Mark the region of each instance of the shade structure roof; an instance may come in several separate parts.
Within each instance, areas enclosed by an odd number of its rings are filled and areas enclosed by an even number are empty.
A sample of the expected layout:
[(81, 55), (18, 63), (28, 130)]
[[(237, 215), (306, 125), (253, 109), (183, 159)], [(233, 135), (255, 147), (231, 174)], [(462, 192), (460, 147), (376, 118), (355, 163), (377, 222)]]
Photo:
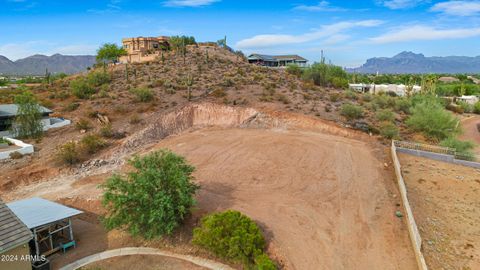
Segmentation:
[[(18, 105), (14, 104), (0, 104), (0, 117), (15, 117), (18, 113)], [(53, 112), (53, 111), (49, 109), (42, 106), (39, 106), (39, 110), (42, 115), (47, 115)]]
[(27, 227), (7, 206), (0, 198), (0, 253), (7, 251), (16, 247), (22, 244), (28, 243), (33, 237), (31, 231)]
[(36, 197), (22, 200), (6, 204), (18, 218), (30, 229), (36, 228), (45, 225), (81, 214), (83, 212), (76, 209), (65, 206), (42, 198)]

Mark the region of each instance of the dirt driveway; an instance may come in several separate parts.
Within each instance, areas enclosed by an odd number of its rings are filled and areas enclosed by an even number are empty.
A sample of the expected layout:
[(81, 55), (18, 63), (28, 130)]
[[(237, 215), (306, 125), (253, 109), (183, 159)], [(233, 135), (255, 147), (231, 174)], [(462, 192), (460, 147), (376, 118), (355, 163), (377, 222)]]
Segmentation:
[(166, 138), (154, 148), (168, 148), (186, 157), (198, 168), (195, 174), (202, 187), (198, 198), (201, 210), (213, 211), (233, 208), (242, 211), (260, 223), (271, 240), (270, 253), (285, 263), (287, 269), (403, 269), (416, 269), (406, 227), (394, 214), (398, 201), (391, 175), (385, 176), (384, 164), (375, 158), (366, 143), (341, 137), (312, 132), (300, 131), (245, 129), (205, 129)]
[(459, 137), (464, 140), (469, 140), (473, 142), (477, 145), (474, 151), (478, 155), (480, 155), (480, 132), (477, 127), (477, 124), (480, 124), (480, 116), (476, 115), (463, 119), (461, 123), (464, 131), (464, 133)]

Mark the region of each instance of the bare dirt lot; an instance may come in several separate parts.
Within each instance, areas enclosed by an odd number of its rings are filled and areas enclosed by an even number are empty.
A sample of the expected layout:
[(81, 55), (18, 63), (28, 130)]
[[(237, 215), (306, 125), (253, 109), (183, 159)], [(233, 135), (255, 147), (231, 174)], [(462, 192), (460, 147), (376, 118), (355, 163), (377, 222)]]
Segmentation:
[[(151, 116), (151, 122), (108, 151), (102, 153), (99, 160), (92, 160), (77, 167), (60, 169), (53, 167), (52, 177), (46, 172), (33, 181), (16, 181), (14, 165), (4, 167), (10, 174), (4, 177), (11, 187), (1, 194), (4, 200), (10, 201), (33, 196), (41, 196), (92, 213), (92, 218), (82, 217), (74, 225), (79, 246), (65, 255), (55, 257), (53, 261), (57, 267), (106, 249), (128, 246), (143, 246), (160, 247), (177, 252), (209, 257), (206, 253), (190, 245), (191, 231), (204, 213), (227, 209), (240, 210), (257, 221), (265, 232), (269, 244), (268, 251), (285, 269), (400, 269), (417, 269), (404, 220), (395, 216), (395, 211), (402, 209), (391, 166), (387, 165), (383, 149), (375, 139), (364, 134), (340, 127), (328, 122), (297, 114), (211, 104), (194, 104), (166, 115), (160, 113)], [(187, 158), (197, 169), (195, 176), (201, 187), (197, 199), (199, 203), (193, 215), (174, 237), (162, 243), (155, 243), (133, 239), (118, 231), (106, 233), (98, 222), (98, 215), (105, 213), (100, 204), (101, 192), (98, 187), (110, 174), (125, 172), (129, 168), (121, 161), (136, 153), (144, 153), (161, 148), (169, 148)]]
[(362, 142), (335, 136), (312, 132), (279, 130), (234, 129), (205, 129), (165, 139), (154, 148), (168, 148), (188, 158), (197, 168), (196, 177), (202, 188), (198, 197), (200, 209), (211, 211), (233, 208), (244, 212), (262, 225), (271, 241), (270, 252), (278, 256), (288, 269), (416, 269), (406, 228), (401, 220), (395, 217), (396, 201), (392, 196), (391, 186), (387, 186), (381, 162), (375, 158), (367, 145)]
[(446, 163), (405, 154), (399, 154), (401, 164), (408, 191), (409, 202), (412, 206), (414, 215), (422, 237), (423, 250), (429, 269), (480, 269), (480, 232), (479, 228), (480, 220), (480, 198), (479, 194), (480, 188), (480, 170), (468, 167)]

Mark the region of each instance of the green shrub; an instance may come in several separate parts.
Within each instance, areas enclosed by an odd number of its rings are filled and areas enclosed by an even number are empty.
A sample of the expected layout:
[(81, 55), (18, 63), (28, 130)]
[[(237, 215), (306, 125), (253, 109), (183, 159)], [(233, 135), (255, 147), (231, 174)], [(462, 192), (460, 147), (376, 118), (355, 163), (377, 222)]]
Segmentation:
[(276, 270), (277, 268), (277, 267), (273, 261), (269, 258), (267, 254), (263, 253), (255, 257), (254, 261), (255, 263), (255, 269), (260, 270)]
[(135, 169), (125, 176), (114, 175), (108, 179), (102, 187), (104, 191), (102, 203), (108, 212), (103, 221), (107, 229), (125, 228), (133, 235), (139, 235), (148, 239), (160, 237), (166, 234), (172, 234), (190, 212), (191, 207), (195, 204), (194, 196), (199, 187), (193, 183), (193, 175), (194, 167), (188, 164), (184, 158), (166, 150), (161, 150), (142, 157), (135, 157), (128, 162)]
[(474, 142), (468, 141), (463, 141), (459, 140), (454, 137), (450, 137), (441, 141), (439, 145), (441, 146), (455, 149), (458, 152), (464, 153), (466, 152), (470, 152), (475, 146)]
[(91, 85), (85, 77), (79, 77), (70, 82), (70, 88), (72, 92), (77, 98), (86, 99), (90, 98), (92, 95), (96, 93), (96, 91), (95, 87)]
[(301, 77), (303, 72), (302, 69), (302, 68), (295, 64), (290, 64), (292, 65), (288, 65), (286, 69), (287, 73), (288, 73), (297, 77)]
[(445, 139), (459, 133), (459, 120), (446, 110), (444, 108), (440, 103), (431, 100), (427, 100), (417, 104), (413, 107), (411, 116), (407, 119), (406, 123), (413, 131), (422, 132), (426, 136), (432, 139), (441, 140)]
[(14, 100), (18, 107), (17, 115), (14, 120), (13, 125), (13, 132), (17, 137), (22, 138), (31, 138), (38, 139), (43, 136), (43, 125), (41, 121), (42, 117), (40, 107), (38, 103), (36, 98), (33, 93), (26, 91), (22, 93), (15, 96)]
[(341, 95), (338, 93), (334, 93), (330, 94), (329, 98), (331, 102), (336, 102), (341, 99)]
[(473, 108), (473, 112), (477, 114), (480, 114), (480, 102), (476, 102), (478, 103), (475, 103)]
[(97, 152), (103, 148), (107, 145), (106, 142), (96, 135), (85, 135), (80, 142), (82, 149), (87, 154), (93, 154)]
[(395, 101), (395, 110), (398, 112), (405, 112), (403, 113), (408, 114), (410, 113), (410, 109), (412, 105), (411, 101), (407, 98), (397, 98)]
[(17, 151), (13, 151), (15, 152), (11, 152), (9, 155), (10, 158), (13, 159), (19, 159), (23, 157), (23, 154)]
[(254, 221), (237, 211), (229, 210), (224, 212), (210, 214), (202, 218), (200, 227), (194, 229), (193, 234), (193, 243), (203, 247), (212, 252), (218, 256), (238, 263), (242, 263), (248, 268), (255, 264), (256, 257), (262, 265), (266, 265), (264, 257), (257, 257), (264, 253), (265, 244), (265, 240), (260, 229)]
[(71, 112), (76, 110), (80, 105), (80, 103), (74, 102), (70, 103), (64, 108), (64, 111)]
[(137, 101), (140, 102), (149, 102), (153, 100), (154, 96), (154, 94), (152, 90), (148, 88), (142, 87), (140, 88), (135, 88), (130, 90), (131, 93), (135, 95)]
[(474, 107), (468, 103), (463, 101), (459, 101), (461, 102), (458, 102), (458, 105), (462, 108), (464, 113), (472, 113), (474, 111)]
[(349, 99), (353, 100), (357, 100), (358, 97), (356, 92), (349, 90), (347, 91), (345, 91), (345, 96)]
[(345, 117), (349, 120), (358, 119), (363, 117), (363, 108), (359, 106), (347, 103), (342, 105), (340, 113)]
[(78, 130), (89, 130), (93, 127), (92, 126), (89, 120), (81, 118), (75, 125), (75, 128)]
[(382, 123), (380, 127), (380, 134), (384, 137), (388, 139), (393, 139), (398, 138), (399, 132), (397, 126), (390, 122), (384, 122), (386, 123)]
[(73, 141), (65, 143), (57, 148), (57, 153), (56, 153), (58, 160), (62, 162), (67, 164), (72, 165), (80, 161), (81, 159), (81, 155), (76, 142)]
[(377, 111), (375, 115), (377, 120), (380, 121), (387, 121), (391, 122), (395, 120), (395, 116), (393, 112), (391, 110), (387, 109), (384, 109)]
[(87, 75), (87, 81), (91, 86), (96, 87), (103, 86), (101, 85), (108, 84), (111, 80), (110, 75), (106, 72), (94, 71), (96, 72), (92, 72)]

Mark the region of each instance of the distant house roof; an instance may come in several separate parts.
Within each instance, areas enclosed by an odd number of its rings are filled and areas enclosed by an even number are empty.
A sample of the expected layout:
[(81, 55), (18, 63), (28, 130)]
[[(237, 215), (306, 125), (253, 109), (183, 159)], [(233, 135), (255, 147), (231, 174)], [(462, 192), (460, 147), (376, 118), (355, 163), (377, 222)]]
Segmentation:
[(5, 252), (18, 246), (29, 242), (33, 237), (31, 232), (28, 228), (14, 213), (1, 199), (0, 201), (0, 253)]
[(440, 77), (438, 80), (438, 81), (445, 82), (456, 82), (460, 81), (459, 79), (454, 77), (448, 76), (442, 76), (444, 77)]
[[(17, 115), (18, 111), (18, 105), (16, 104), (0, 104), (0, 118), (9, 118), (14, 117)], [(39, 106), (39, 109), (42, 114), (45, 115), (51, 114), (53, 111), (49, 109), (42, 106)]]
[(248, 59), (255, 60), (257, 59), (265, 61), (279, 61), (283, 60), (283, 61), (287, 60), (306, 61), (304, 62), (308, 61), (304, 58), (300, 56), (296, 55), (271, 55), (255, 54), (251, 54), (248, 58)]
[(298, 55), (277, 55), (279, 56), (274, 56), (275, 59), (280, 60), (290, 60), (303, 61), (307, 61), (306, 59)]
[(63, 205), (40, 198), (36, 197), (17, 201), (7, 204), (8, 206), (29, 229), (31, 229), (81, 214), (83, 212), (73, 208), (67, 207)]

